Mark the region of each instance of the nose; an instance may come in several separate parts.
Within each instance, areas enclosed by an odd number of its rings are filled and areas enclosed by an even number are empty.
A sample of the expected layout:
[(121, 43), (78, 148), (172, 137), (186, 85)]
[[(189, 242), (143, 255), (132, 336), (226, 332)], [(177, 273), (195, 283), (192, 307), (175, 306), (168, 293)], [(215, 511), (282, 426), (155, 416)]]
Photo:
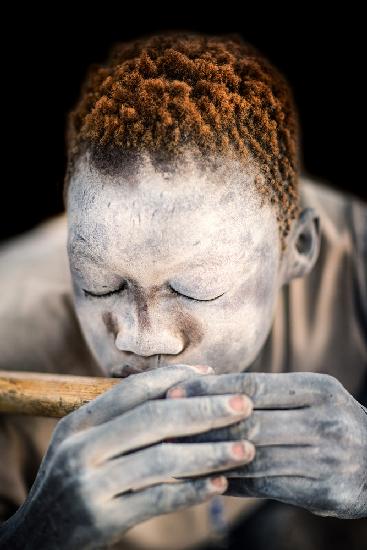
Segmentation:
[(149, 324), (138, 319), (129, 319), (117, 318), (117, 332), (115, 340), (115, 344), (118, 350), (132, 352), (137, 355), (146, 357), (156, 355), (177, 355), (183, 351), (184, 347), (184, 337), (176, 330), (175, 332), (175, 327), (166, 320), (164, 321), (156, 315), (150, 315), (149, 320)]
[(162, 355), (169, 354), (176, 355), (182, 352), (183, 348), (183, 342), (179, 339), (175, 337), (168, 331), (162, 329), (158, 334), (154, 332), (148, 334), (148, 331), (138, 333), (130, 330), (126, 331), (123, 329), (116, 336), (115, 344), (118, 350), (123, 351), (130, 351), (137, 355), (146, 357), (154, 355)]

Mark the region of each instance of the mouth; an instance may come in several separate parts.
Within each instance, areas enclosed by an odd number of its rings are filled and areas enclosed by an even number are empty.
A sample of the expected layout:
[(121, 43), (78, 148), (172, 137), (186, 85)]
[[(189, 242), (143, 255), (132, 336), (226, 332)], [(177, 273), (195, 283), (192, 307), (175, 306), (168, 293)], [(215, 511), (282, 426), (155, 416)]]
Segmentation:
[(131, 375), (146, 372), (160, 366), (160, 354), (157, 359), (157, 363), (155, 366), (151, 366), (147, 367), (147, 365), (134, 366), (129, 364), (124, 364), (112, 367), (110, 372), (110, 376), (114, 378), (126, 378)]
[(143, 369), (126, 364), (124, 364), (112, 368), (110, 372), (111, 377), (116, 378), (126, 378), (131, 375), (136, 374), (143, 372), (144, 372), (145, 369)]

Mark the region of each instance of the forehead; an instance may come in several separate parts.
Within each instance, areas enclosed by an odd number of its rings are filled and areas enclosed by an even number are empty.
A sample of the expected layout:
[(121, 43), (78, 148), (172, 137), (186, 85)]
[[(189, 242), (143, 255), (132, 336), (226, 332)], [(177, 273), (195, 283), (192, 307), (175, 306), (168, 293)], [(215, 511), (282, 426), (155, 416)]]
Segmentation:
[(70, 255), (86, 261), (90, 260), (104, 264), (109, 263), (114, 270), (119, 267), (119, 262), (122, 257), (125, 265), (139, 266), (142, 274), (148, 267), (164, 265), (176, 270), (189, 262), (191, 266), (210, 265), (226, 269), (225, 263), (236, 263), (240, 261), (253, 260), (264, 252), (264, 247), (273, 251), (277, 246), (277, 228), (275, 215), (269, 204), (260, 206), (260, 198), (254, 186), (255, 171), (242, 169), (241, 173), (233, 166), (214, 172), (198, 170), (194, 163), (172, 173), (159, 172), (146, 162), (130, 180), (129, 176), (108, 176), (100, 173), (84, 159), (70, 181), (68, 200), (68, 250)]

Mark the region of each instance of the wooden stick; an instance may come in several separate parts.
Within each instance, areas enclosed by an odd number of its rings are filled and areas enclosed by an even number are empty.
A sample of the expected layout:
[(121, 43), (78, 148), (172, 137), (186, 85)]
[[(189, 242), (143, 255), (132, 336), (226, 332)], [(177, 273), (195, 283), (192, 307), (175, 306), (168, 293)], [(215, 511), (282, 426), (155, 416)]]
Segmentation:
[(51, 374), (32, 372), (8, 371), (0, 371), (0, 413), (20, 414), (60, 418), (92, 400), (122, 380), (117, 379), (82, 376)]

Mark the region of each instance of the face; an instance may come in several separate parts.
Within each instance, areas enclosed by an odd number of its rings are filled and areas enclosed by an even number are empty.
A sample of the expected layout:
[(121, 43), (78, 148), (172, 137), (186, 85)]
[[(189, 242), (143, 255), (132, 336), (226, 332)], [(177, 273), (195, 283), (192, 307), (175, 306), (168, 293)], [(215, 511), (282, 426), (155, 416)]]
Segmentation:
[(279, 268), (280, 251), (276, 215), (270, 204), (261, 205), (260, 197), (254, 186), (255, 170), (240, 168), (231, 161), (215, 172), (201, 171), (192, 163), (173, 173), (158, 172), (146, 159), (132, 175), (110, 176), (101, 174), (84, 156), (70, 182), (67, 206), (68, 222), (68, 251), (76, 312), (87, 343), (106, 376), (125, 376), (171, 363), (204, 364), (212, 366), (217, 374), (244, 371), (255, 359), (263, 345), (271, 328), (280, 283)]

